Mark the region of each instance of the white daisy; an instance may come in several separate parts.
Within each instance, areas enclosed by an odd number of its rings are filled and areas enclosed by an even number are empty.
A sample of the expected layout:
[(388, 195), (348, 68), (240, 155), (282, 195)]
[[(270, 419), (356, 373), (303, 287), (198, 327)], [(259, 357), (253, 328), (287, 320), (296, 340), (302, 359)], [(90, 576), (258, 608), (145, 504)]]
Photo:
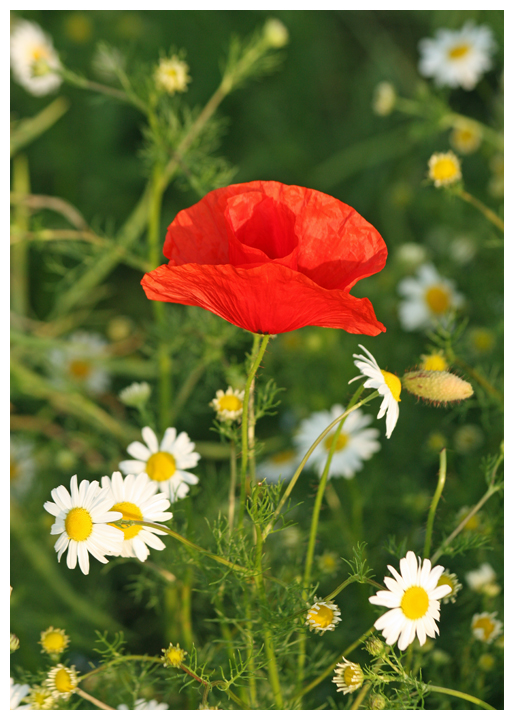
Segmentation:
[(35, 473), (36, 466), (33, 456), (33, 444), (15, 436), (11, 436), (10, 441), (10, 481), (12, 490), (17, 494), (22, 495), (30, 486)]
[(337, 686), (337, 692), (343, 692), (345, 695), (353, 692), (362, 686), (364, 678), (361, 666), (359, 664), (346, 660), (343, 656), (343, 662), (336, 665), (333, 681)]
[(437, 85), (455, 88), (460, 86), (467, 90), (472, 90), (485, 72), (491, 69), (492, 65), (491, 56), (496, 47), (492, 32), (487, 26), (476, 27), (473, 22), (468, 22), (459, 30), (455, 31), (443, 28), (437, 29), (435, 38), (425, 38), (420, 41), (419, 48), (421, 56), (419, 66), (420, 73), (426, 77), (433, 77)]
[(475, 638), (489, 644), (496, 638), (499, 636), (503, 628), (503, 623), (496, 619), (497, 612), (490, 613), (485, 612), (473, 615), (471, 626), (473, 634)]
[(78, 685), (79, 681), (78, 675), (74, 666), (68, 667), (62, 664), (58, 665), (50, 669), (46, 678), (44, 684), (50, 691), (53, 698), (58, 699), (68, 700), (75, 691)]
[(223, 421), (230, 421), (238, 419), (242, 416), (243, 412), (244, 390), (233, 390), (230, 385), (226, 391), (218, 390), (215, 397), (210, 404), (216, 410), (218, 418)]
[(160, 62), (155, 71), (154, 76), (154, 80), (157, 88), (166, 92), (172, 96), (177, 92), (185, 92), (187, 89), (187, 85), (191, 80), (188, 74), (189, 67), (183, 60), (182, 62), (176, 54), (169, 58), (161, 58)]
[[(143, 520), (159, 523), (169, 521), (172, 517), (172, 512), (163, 512), (169, 507), (170, 503), (166, 496), (161, 493), (157, 494), (157, 486), (144, 473), (137, 476), (129, 475), (124, 480), (120, 472), (114, 472), (111, 479), (107, 476), (102, 477), (102, 487), (109, 490), (112, 503), (111, 511), (121, 512), (123, 520)], [(112, 553), (124, 557), (137, 557), (142, 563), (146, 560), (150, 552), (147, 546), (157, 550), (164, 550), (165, 544), (154, 535), (166, 535), (163, 531), (138, 525), (133, 525), (122, 529), (124, 539), (118, 552)]]
[(305, 623), (310, 629), (320, 634), (324, 634), (328, 630), (334, 630), (337, 625), (341, 620), (339, 607), (333, 603), (328, 603), (316, 597), (315, 602), (308, 611)]
[(444, 569), (442, 565), (431, 568), (431, 563), (429, 559), (418, 560), (413, 552), (409, 551), (400, 562), (401, 575), (391, 566), (387, 566), (395, 579), (384, 577), (388, 591), (380, 591), (368, 600), (373, 604), (392, 608), (374, 623), (375, 628), (382, 631), (387, 644), (392, 645), (398, 640), (398, 648), (403, 651), (411, 644), (417, 635), (420, 645), (424, 644), (427, 636), (433, 638), (439, 633), (435, 620), (439, 620), (440, 599), (450, 593), (453, 589), (448, 585), (438, 586), (438, 581)]
[[(165, 703), (158, 703), (156, 700), (152, 699), (148, 701), (143, 698), (141, 699), (137, 699), (134, 703), (133, 710), (166, 710), (170, 707)], [(121, 704), (116, 708), (119, 710), (132, 710), (125, 704)]]
[(71, 495), (63, 485), (50, 491), (54, 502), (45, 502), (44, 509), (57, 518), (51, 529), (51, 535), (61, 534), (55, 545), (59, 563), (64, 552), (68, 549), (67, 566), (71, 569), (76, 568), (77, 560), (84, 575), (89, 573), (89, 553), (104, 564), (108, 562), (104, 555), (111, 553), (117, 554), (124, 538), (123, 531), (108, 524), (122, 518), (122, 512), (109, 511), (112, 504), (108, 490), (100, 490), (98, 482), (83, 480), (78, 488), (76, 475), (71, 478)]
[(118, 396), (122, 403), (128, 406), (139, 408), (143, 407), (149, 399), (151, 392), (151, 386), (146, 382), (135, 382), (121, 390)]
[(298, 453), (292, 449), (287, 449), (271, 455), (257, 466), (256, 471), (258, 477), (270, 483), (276, 483), (280, 481), (287, 481), (291, 479), (298, 466), (299, 462)]
[(399, 406), (401, 390), (401, 382), (399, 378), (392, 373), (380, 369), (375, 359), (369, 351), (363, 346), (359, 345), (368, 357), (361, 355), (353, 354), (355, 366), (363, 373), (349, 381), (349, 384), (364, 377), (369, 377), (364, 383), (364, 388), (369, 388), (376, 389), (383, 398), (377, 417), (377, 419), (381, 419), (387, 412), (386, 419), (386, 437), (389, 439), (395, 427), (399, 416)]
[(62, 81), (57, 71), (62, 67), (50, 37), (35, 23), (24, 20), (17, 20), (10, 38), (10, 48), (11, 66), (14, 78), (21, 85), (30, 93), (36, 96), (41, 96), (52, 92), (58, 88)]
[(110, 376), (101, 365), (102, 360), (106, 358), (106, 351), (107, 343), (99, 334), (82, 331), (77, 331), (70, 336), (63, 347), (55, 348), (51, 353), (49, 358), (55, 375), (55, 383), (59, 386), (64, 386), (68, 383), (77, 386), (94, 394), (100, 394), (108, 389), (110, 382)]
[(489, 563), (484, 563), (476, 570), (466, 573), (465, 578), (471, 589), (476, 592), (485, 594), (486, 596), (493, 597), (501, 592), (501, 588), (496, 582), (496, 573)]
[(10, 710), (31, 710), (30, 706), (26, 705), (19, 707), (21, 700), (26, 697), (30, 690), (30, 686), (27, 684), (15, 684), (12, 678), (10, 678)]
[[(372, 420), (371, 415), (365, 415), (359, 410), (355, 410), (347, 416), (337, 441), (330, 468), (329, 477), (338, 476), (343, 476), (348, 479), (352, 478), (363, 466), (362, 460), (367, 460), (381, 448), (376, 438), (380, 435), (378, 430), (366, 427)], [(308, 418), (303, 420), (295, 437), (299, 457), (303, 457), (318, 436), (345, 410), (343, 406), (336, 404), (328, 411), (315, 412)], [(333, 440), (337, 425), (315, 449), (307, 462), (307, 467), (314, 467), (318, 473), (322, 474)]]
[(405, 331), (423, 330), (431, 327), (438, 321), (443, 320), (448, 311), (461, 308), (464, 303), (464, 297), (455, 291), (455, 283), (440, 276), (432, 264), (424, 264), (418, 270), (418, 278), (409, 277), (402, 280), (398, 286), (398, 292), (405, 298), (400, 304), (398, 310), (401, 325)]
[(150, 427), (144, 427), (141, 432), (146, 445), (139, 442), (132, 442), (126, 450), (135, 460), (122, 461), (119, 465), (120, 470), (126, 474), (135, 474), (146, 473), (151, 481), (155, 483), (156, 489), (163, 493), (173, 502), (186, 496), (189, 491), (189, 485), (198, 484), (199, 478), (186, 470), (196, 466), (200, 458), (199, 453), (193, 451), (195, 446), (185, 431), (177, 435), (176, 428), (167, 428), (160, 445), (154, 432)]

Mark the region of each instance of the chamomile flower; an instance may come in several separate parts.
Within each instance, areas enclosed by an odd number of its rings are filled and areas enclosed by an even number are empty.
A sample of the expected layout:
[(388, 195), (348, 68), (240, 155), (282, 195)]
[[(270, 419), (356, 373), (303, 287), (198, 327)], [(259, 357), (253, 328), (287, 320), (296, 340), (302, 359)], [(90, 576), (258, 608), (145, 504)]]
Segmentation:
[(436, 85), (455, 88), (460, 86), (467, 90), (472, 90), (485, 72), (491, 69), (492, 65), (491, 57), (496, 47), (492, 32), (487, 26), (475, 26), (473, 22), (468, 22), (459, 30), (455, 31), (443, 28), (437, 29), (435, 38), (425, 38), (420, 41), (419, 48), (421, 56), (419, 66), (420, 75), (434, 78)]
[(53, 698), (66, 700), (70, 698), (75, 691), (79, 681), (75, 666), (67, 667), (63, 664), (59, 664), (50, 670), (44, 683), (50, 692)]
[(462, 175), (460, 161), (456, 155), (451, 151), (444, 153), (433, 153), (428, 162), (428, 178), (434, 182), (435, 187), (448, 186), (453, 184), (462, 179)]
[(146, 445), (137, 441), (130, 444), (126, 451), (136, 460), (122, 461), (118, 466), (123, 473), (138, 475), (144, 472), (155, 485), (156, 489), (170, 499), (172, 503), (185, 497), (189, 491), (189, 485), (198, 484), (199, 478), (186, 470), (196, 466), (200, 458), (199, 453), (193, 451), (195, 446), (185, 431), (177, 435), (176, 428), (167, 428), (160, 445), (154, 432), (150, 427), (144, 427), (141, 432)]
[(10, 48), (11, 66), (14, 78), (21, 85), (31, 94), (35, 96), (41, 96), (51, 93), (59, 87), (62, 81), (57, 71), (62, 67), (50, 37), (35, 23), (24, 20), (17, 20), (10, 38)]
[(226, 391), (218, 390), (215, 397), (210, 404), (216, 410), (219, 421), (230, 421), (239, 419), (242, 415), (243, 411), (244, 390), (233, 390), (230, 385)]
[(148, 400), (151, 393), (151, 386), (146, 382), (135, 382), (120, 391), (119, 398), (124, 405), (139, 408), (143, 407)]
[(187, 655), (186, 651), (180, 648), (179, 643), (175, 646), (171, 642), (167, 649), (161, 649), (164, 654), (163, 659), (163, 663), (164, 667), (180, 667), (184, 660)]
[(26, 697), (30, 690), (30, 686), (26, 684), (15, 684), (12, 678), (10, 678), (10, 710), (30, 710), (29, 706), (23, 706), (19, 707), (21, 700)]
[(451, 593), (451, 587), (447, 585), (438, 586), (438, 581), (444, 570), (443, 566), (431, 567), (431, 560), (418, 560), (413, 552), (409, 551), (400, 562), (401, 575), (391, 566), (387, 567), (395, 578), (385, 577), (384, 582), (389, 590), (381, 591), (368, 599), (373, 604), (392, 608), (374, 623), (376, 629), (381, 630), (388, 645), (392, 645), (398, 641), (398, 647), (402, 652), (411, 644), (417, 635), (420, 645), (424, 645), (427, 637), (434, 638), (439, 631), (435, 621), (439, 619), (440, 599)]
[(386, 414), (386, 439), (390, 437), (396, 425), (399, 415), (399, 406), (401, 390), (401, 380), (395, 375), (387, 371), (381, 370), (372, 354), (364, 347), (364, 346), (358, 345), (368, 356), (353, 354), (355, 366), (363, 373), (349, 381), (349, 384), (364, 377), (370, 378), (364, 382), (364, 387), (376, 389), (383, 398), (377, 418), (380, 419)]
[(170, 58), (161, 58), (160, 62), (155, 71), (154, 76), (154, 80), (157, 88), (173, 96), (177, 92), (185, 92), (187, 89), (187, 85), (191, 80), (188, 74), (189, 66), (176, 55), (174, 55)]
[(52, 709), (55, 703), (55, 699), (48, 688), (42, 685), (33, 685), (27, 697), (28, 704), (27, 709), (36, 710), (47, 710)]
[(421, 355), (421, 359), (422, 361), (419, 365), (420, 369), (424, 370), (435, 371), (445, 371), (448, 369), (448, 365), (443, 350), (435, 351), (427, 355)]
[(483, 613), (475, 614), (472, 619), (471, 626), (472, 631), (475, 638), (488, 644), (489, 644), (502, 633), (503, 623), (496, 619), (497, 612), (492, 613), (484, 612)]
[(75, 568), (78, 560), (80, 568), (85, 575), (89, 573), (89, 553), (105, 565), (108, 561), (104, 556), (110, 553), (117, 554), (124, 538), (123, 531), (107, 524), (122, 518), (122, 513), (111, 511), (111, 499), (107, 490), (99, 490), (99, 482), (83, 480), (78, 488), (76, 475), (71, 478), (71, 495), (63, 485), (50, 491), (54, 502), (45, 502), (44, 509), (57, 518), (51, 529), (51, 535), (61, 534), (55, 545), (58, 561), (67, 549), (67, 566), (71, 569)]
[(450, 135), (450, 142), (456, 151), (462, 154), (470, 154), (475, 152), (480, 146), (482, 139), (482, 132), (480, 126), (474, 121), (463, 118), (456, 120)]
[(386, 116), (390, 114), (394, 108), (397, 97), (396, 90), (392, 84), (384, 81), (379, 83), (375, 88), (373, 97), (372, 106), (374, 113), (380, 116)]
[(462, 588), (462, 584), (458, 580), (457, 574), (451, 572), (447, 569), (444, 569), (438, 581), (437, 585), (440, 586), (446, 585), (451, 588), (451, 592), (442, 598), (442, 603), (445, 604), (451, 603), (455, 603), (456, 597), (458, 593)]
[(319, 569), (321, 573), (329, 575), (333, 575), (338, 569), (340, 564), (338, 555), (334, 552), (330, 551), (325, 551), (323, 554), (317, 557), (317, 564)]
[[(350, 479), (363, 467), (362, 461), (368, 459), (381, 448), (377, 440), (380, 431), (366, 427), (372, 420), (372, 416), (366, 415), (359, 410), (355, 410), (347, 416), (337, 441), (330, 468), (329, 477), (340, 476)], [(315, 412), (308, 418), (303, 420), (295, 437), (299, 458), (303, 457), (319, 435), (338, 417), (345, 412), (343, 406), (336, 404), (328, 411)], [(336, 431), (337, 425), (315, 449), (307, 462), (307, 467), (314, 467), (318, 474), (322, 474)]]
[(467, 583), (472, 590), (490, 597), (494, 597), (501, 592), (501, 588), (496, 582), (496, 573), (489, 563), (483, 563), (478, 569), (466, 573), (465, 578)]
[(291, 479), (299, 464), (299, 460), (297, 452), (292, 449), (287, 449), (274, 454), (270, 456), (264, 461), (259, 464), (256, 469), (258, 477), (264, 479), (269, 483), (276, 483), (280, 481), (287, 481)]
[(428, 329), (439, 321), (443, 321), (448, 312), (462, 307), (464, 303), (464, 297), (456, 291), (454, 282), (440, 276), (432, 264), (424, 264), (418, 269), (416, 278), (412, 277), (405, 278), (398, 284), (398, 292), (404, 299), (400, 304), (398, 309), (400, 322), (404, 330), (411, 331)]
[(305, 624), (309, 626), (309, 629), (314, 631), (320, 634), (324, 634), (327, 630), (334, 630), (337, 625), (341, 620), (339, 607), (333, 603), (328, 603), (316, 597), (315, 602), (310, 608), (307, 613), (307, 617)]
[(343, 656), (343, 662), (336, 665), (333, 681), (337, 686), (337, 692), (343, 692), (345, 695), (353, 692), (362, 686), (364, 678), (361, 666), (359, 664), (348, 661)]
[(156, 700), (152, 699), (148, 701), (143, 698), (141, 699), (137, 699), (134, 703), (134, 707), (130, 708), (125, 704), (118, 705), (117, 709), (120, 710), (168, 710), (169, 706), (165, 703), (158, 703)]
[[(143, 473), (137, 476), (129, 475), (124, 480), (120, 472), (114, 472), (111, 479), (107, 476), (102, 477), (102, 488), (109, 490), (112, 503), (111, 511), (122, 512), (122, 519), (154, 522), (159, 523), (169, 521), (172, 517), (172, 512), (165, 512), (171, 503), (163, 493), (157, 493), (157, 484), (149, 480), (147, 475)], [(115, 554), (125, 557), (136, 557), (143, 563), (149, 555), (149, 547), (158, 550), (163, 550), (166, 545), (155, 535), (166, 535), (163, 531), (150, 527), (145, 527), (138, 524), (121, 528), (124, 536), (121, 546)]]
[(46, 630), (41, 633), (41, 638), (38, 644), (41, 644), (42, 648), (41, 652), (53, 656), (58, 656), (65, 650), (69, 643), (69, 636), (61, 629), (54, 629), (52, 625)]
[(70, 336), (64, 346), (54, 349), (51, 353), (49, 358), (55, 378), (54, 381), (57, 386), (74, 386), (94, 394), (100, 394), (108, 389), (110, 382), (109, 374), (101, 365), (102, 361), (106, 356), (107, 343), (99, 334), (82, 331), (77, 331)]

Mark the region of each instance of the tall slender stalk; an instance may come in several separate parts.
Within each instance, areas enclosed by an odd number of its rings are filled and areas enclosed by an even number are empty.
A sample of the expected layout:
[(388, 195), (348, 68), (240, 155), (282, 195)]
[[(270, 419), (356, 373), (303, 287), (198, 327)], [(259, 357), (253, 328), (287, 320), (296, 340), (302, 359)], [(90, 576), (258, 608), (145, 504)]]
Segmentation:
[(429, 512), (427, 523), (425, 538), (424, 553), (423, 557), (428, 558), (430, 554), (430, 550), (435, 513), (445, 484), (447, 464), (446, 450), (444, 447), (440, 453), (440, 463), (439, 468), (438, 481)]
[[(12, 310), (18, 314), (24, 316), (28, 314), (28, 244), (26, 240), (22, 240), (11, 247), (11, 296)], [(18, 154), (13, 159), (13, 188), (15, 193), (22, 195), (30, 195), (30, 182), (28, 161), (26, 155)], [(15, 228), (21, 233), (25, 233), (29, 226), (29, 213), (27, 207), (20, 205), (15, 207), (14, 214)]]
[(461, 188), (455, 191), (460, 198), (472, 205), (478, 210), (494, 225), (504, 233), (504, 223), (502, 219), (482, 202), (468, 192)]

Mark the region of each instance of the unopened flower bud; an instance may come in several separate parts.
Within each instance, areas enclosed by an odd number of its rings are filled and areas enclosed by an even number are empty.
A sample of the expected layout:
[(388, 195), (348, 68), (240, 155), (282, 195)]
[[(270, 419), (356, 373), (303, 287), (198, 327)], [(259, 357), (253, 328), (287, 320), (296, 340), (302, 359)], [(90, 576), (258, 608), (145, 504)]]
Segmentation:
[(383, 696), (379, 695), (372, 695), (369, 701), (369, 710), (384, 710), (387, 704), (386, 700)]
[(289, 39), (289, 34), (287, 29), (281, 21), (275, 18), (268, 19), (264, 26), (263, 31), (264, 37), (270, 47), (276, 48), (280, 48), (286, 45)]
[(16, 651), (19, 647), (20, 643), (19, 639), (15, 634), (11, 633), (10, 634), (10, 652), (12, 653)]
[(474, 393), (472, 386), (466, 381), (455, 375), (446, 371), (441, 371), (418, 370), (407, 372), (402, 379), (402, 385), (407, 391), (416, 396), (423, 399), (437, 404), (462, 401), (471, 397)]
[(365, 648), (369, 654), (373, 656), (378, 657), (383, 653), (384, 648), (384, 644), (378, 637), (372, 636), (367, 640), (365, 644)]

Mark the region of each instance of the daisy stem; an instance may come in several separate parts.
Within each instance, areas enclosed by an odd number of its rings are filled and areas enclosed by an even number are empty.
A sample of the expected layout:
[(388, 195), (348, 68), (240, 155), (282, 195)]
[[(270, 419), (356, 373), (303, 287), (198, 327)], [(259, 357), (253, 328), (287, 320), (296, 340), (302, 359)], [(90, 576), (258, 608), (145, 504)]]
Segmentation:
[(75, 693), (99, 708), (102, 710), (116, 710), (112, 707), (95, 698), (78, 687), (75, 689)]
[(235, 500), (237, 476), (237, 465), (236, 446), (234, 440), (231, 440), (230, 445), (230, 482), (229, 497), (228, 520), (229, 533), (232, 532), (234, 522), (235, 506), (236, 498)]
[[(20, 315), (27, 316), (28, 306), (28, 278), (27, 274), (28, 264), (28, 242), (20, 241), (11, 248), (11, 288), (12, 310)], [(30, 181), (28, 161), (26, 155), (20, 154), (13, 157), (13, 185), (15, 193), (30, 195)], [(29, 212), (27, 207), (18, 204), (14, 212), (16, 230), (21, 232), (29, 230)]]
[(348, 407), (342, 415), (338, 417), (322, 432), (311, 446), (305, 455), (288, 485), (274, 513), (263, 534), (264, 540), (273, 527), (283, 507), (290, 495), (309, 458), (319, 444), (338, 423), (353, 411), (361, 407), (379, 395), (378, 391), (375, 391), (357, 404), (352, 407)]
[(364, 684), (352, 705), (349, 710), (358, 710), (360, 707), (371, 687), (371, 683)]
[(245, 391), (243, 403), (242, 427), (241, 474), (241, 489), (239, 519), (239, 527), (241, 527), (243, 522), (247, 493), (247, 470), (249, 455), (249, 450), (253, 454), (253, 444), (249, 449), (249, 418), (250, 396), (253, 390), (253, 381), (264, 355), (270, 336), (254, 334), (254, 339), (250, 362), (250, 369), (245, 387)]
[(455, 690), (447, 688), (431, 685), (425, 685), (424, 688), (429, 691), (448, 695), (463, 699), (481, 707), (486, 710), (495, 710), (495, 708), (487, 703), (475, 697), (465, 693)]
[(447, 461), (446, 450), (444, 447), (440, 453), (438, 480), (436, 488), (429, 511), (426, 529), (423, 558), (428, 558), (430, 554), (433, 527), (437, 505), (440, 499), (445, 483), (446, 479)]
[(130, 661), (134, 661), (149, 662), (159, 664), (163, 663), (162, 657), (149, 656), (145, 655), (121, 655), (104, 664), (97, 667), (89, 672), (84, 674), (79, 677), (79, 683), (91, 677), (112, 667), (113, 665)]
[(502, 219), (482, 202), (466, 191), (462, 188), (457, 188), (455, 191), (460, 198), (472, 205), (478, 210), (494, 225), (502, 232), (504, 232), (504, 223)]

